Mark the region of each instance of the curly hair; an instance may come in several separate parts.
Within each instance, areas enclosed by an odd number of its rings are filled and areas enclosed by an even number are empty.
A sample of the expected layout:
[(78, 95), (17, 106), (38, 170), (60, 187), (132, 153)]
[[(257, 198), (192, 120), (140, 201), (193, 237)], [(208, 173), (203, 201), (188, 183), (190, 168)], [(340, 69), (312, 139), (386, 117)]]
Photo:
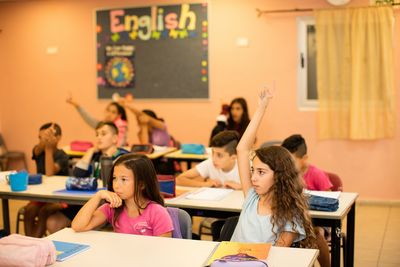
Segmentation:
[(277, 232), (273, 231), (275, 235), (275, 242), (278, 238), (278, 233), (282, 232), (286, 223), (290, 223), (294, 232), (298, 232), (296, 224), (302, 225), (305, 231), (306, 238), (299, 242), (300, 247), (311, 248), (316, 248), (316, 237), (312, 226), (311, 219), (308, 213), (308, 203), (306, 198), (303, 193), (303, 189), (304, 185), (295, 166), (294, 161), (289, 151), (282, 147), (276, 146), (269, 146), (271, 147), (260, 148), (256, 150), (254, 156), (260, 159), (263, 163), (268, 165), (273, 172), (274, 170), (273, 184), (268, 191), (267, 194), (271, 195), (271, 208), (272, 212), (271, 221), (273, 228), (277, 227)]

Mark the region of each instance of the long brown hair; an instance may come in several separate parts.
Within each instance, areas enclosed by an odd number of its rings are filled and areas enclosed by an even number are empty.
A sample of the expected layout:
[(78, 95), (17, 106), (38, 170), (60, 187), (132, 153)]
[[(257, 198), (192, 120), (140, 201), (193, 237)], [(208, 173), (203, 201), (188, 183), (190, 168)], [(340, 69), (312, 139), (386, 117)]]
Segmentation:
[(271, 221), (273, 228), (277, 227), (277, 232), (273, 231), (277, 241), (279, 232), (282, 232), (286, 223), (290, 223), (294, 232), (297, 232), (296, 227), (296, 223), (303, 226), (306, 236), (307, 237), (299, 242), (301, 247), (311, 248), (316, 246), (316, 238), (313, 229), (308, 211), (308, 203), (303, 193), (303, 189), (304, 185), (295, 166), (294, 161), (289, 151), (282, 147), (278, 146), (272, 146), (264, 148), (260, 148), (255, 151), (255, 157), (258, 157), (263, 163), (267, 164), (274, 173), (274, 181), (267, 193), (271, 195), (271, 208), (272, 212)]
[[(164, 201), (160, 193), (159, 185), (157, 179), (156, 172), (153, 164), (149, 158), (143, 155), (139, 155), (130, 153), (122, 155), (118, 158), (113, 165), (111, 172), (111, 176), (108, 180), (108, 185), (107, 183), (108, 190), (114, 192), (113, 187), (114, 174), (114, 170), (115, 166), (123, 165), (128, 169), (132, 170), (134, 178), (134, 194), (133, 198), (136, 205), (139, 209), (139, 212), (146, 207), (147, 203), (143, 206), (142, 206), (141, 200), (145, 199), (146, 200), (152, 201), (164, 206)], [(115, 209), (113, 221), (113, 226), (116, 225), (117, 219), (123, 210), (125, 203), (123, 200), (123, 205)]]

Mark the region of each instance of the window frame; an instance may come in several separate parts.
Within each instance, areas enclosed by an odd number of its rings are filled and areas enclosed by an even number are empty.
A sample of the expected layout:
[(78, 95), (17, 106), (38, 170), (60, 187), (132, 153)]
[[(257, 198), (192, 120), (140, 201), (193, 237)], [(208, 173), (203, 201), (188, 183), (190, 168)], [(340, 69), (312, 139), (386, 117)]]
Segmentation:
[(307, 78), (308, 63), (307, 61), (308, 57), (307, 48), (307, 26), (311, 25), (315, 25), (315, 18), (312, 16), (302, 16), (297, 18), (297, 25), (298, 37), (297, 39), (298, 43), (297, 76), (298, 74), (297, 85), (297, 103), (299, 110), (308, 111), (313, 111), (318, 110), (318, 100), (312, 99), (308, 99), (307, 96), (308, 95)]

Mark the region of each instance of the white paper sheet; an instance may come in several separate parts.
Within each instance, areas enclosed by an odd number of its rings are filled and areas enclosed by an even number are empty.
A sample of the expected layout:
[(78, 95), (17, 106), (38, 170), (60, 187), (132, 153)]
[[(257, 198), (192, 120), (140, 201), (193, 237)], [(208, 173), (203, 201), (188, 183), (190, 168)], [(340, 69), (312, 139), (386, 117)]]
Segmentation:
[(189, 194), (185, 197), (186, 199), (199, 200), (210, 200), (214, 201), (223, 199), (225, 197), (233, 191), (233, 189), (212, 188), (202, 188), (198, 190)]
[(318, 191), (308, 190), (304, 190), (304, 193), (307, 194), (318, 196), (331, 198), (338, 199), (340, 195), (341, 192), (339, 191)]

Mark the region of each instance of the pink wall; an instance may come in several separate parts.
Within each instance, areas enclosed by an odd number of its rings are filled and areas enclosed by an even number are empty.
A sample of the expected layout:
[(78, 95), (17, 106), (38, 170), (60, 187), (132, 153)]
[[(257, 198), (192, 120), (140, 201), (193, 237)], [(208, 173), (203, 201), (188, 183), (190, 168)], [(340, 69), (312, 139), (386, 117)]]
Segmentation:
[[(296, 17), (308, 13), (296, 13), (264, 16), (257, 18), (255, 9), (314, 8), (324, 8), (331, 7), (324, 1), (309, 0), (297, 1), (281, 0), (269, 1), (255, 0), (251, 1), (211, 0), (209, 4), (210, 99), (202, 101), (193, 100), (181, 101), (137, 101), (137, 107), (155, 109), (167, 122), (171, 133), (182, 142), (200, 142), (206, 144), (222, 101), (228, 102), (234, 97), (243, 96), (247, 99), (253, 114), (255, 108), (257, 92), (261, 84), (275, 81), (277, 92), (259, 133), (258, 141), (281, 139), (293, 133), (302, 133), (308, 141), (310, 161), (323, 169), (338, 173), (344, 181), (345, 190), (360, 192), (360, 199), (375, 199), (400, 200), (397, 163), (400, 156), (400, 137), (398, 133), (394, 139), (366, 142), (344, 141), (319, 141), (316, 136), (316, 112), (298, 111), (296, 103), (296, 84), (297, 44)], [(64, 103), (69, 91), (94, 115), (101, 119), (107, 101), (96, 100), (94, 10), (107, 7), (146, 6), (152, 4), (170, 4), (183, 2), (174, 0), (140, 1), (94, 1), (28, 1), (0, 4), (0, 63), (0, 128), (10, 148), (23, 150), (30, 156), (32, 146), (36, 143), (38, 127), (44, 122), (53, 121), (60, 123), (64, 131), (63, 145), (75, 139), (91, 139), (94, 133), (79, 117), (72, 107)], [(395, 49), (396, 73), (400, 73), (400, 52), (399, 17), (400, 12), (396, 11)], [(237, 47), (235, 43), (237, 37), (247, 37), (250, 43), (248, 48)], [(135, 141), (136, 126), (131, 116), (129, 140)], [(45, 54), (48, 46), (57, 46), (59, 51), (56, 55)], [(354, 0), (351, 5), (366, 5), (368, 1)], [(399, 96), (400, 77), (396, 76), (397, 100)], [(34, 171), (34, 166), (31, 161), (29, 170)]]

